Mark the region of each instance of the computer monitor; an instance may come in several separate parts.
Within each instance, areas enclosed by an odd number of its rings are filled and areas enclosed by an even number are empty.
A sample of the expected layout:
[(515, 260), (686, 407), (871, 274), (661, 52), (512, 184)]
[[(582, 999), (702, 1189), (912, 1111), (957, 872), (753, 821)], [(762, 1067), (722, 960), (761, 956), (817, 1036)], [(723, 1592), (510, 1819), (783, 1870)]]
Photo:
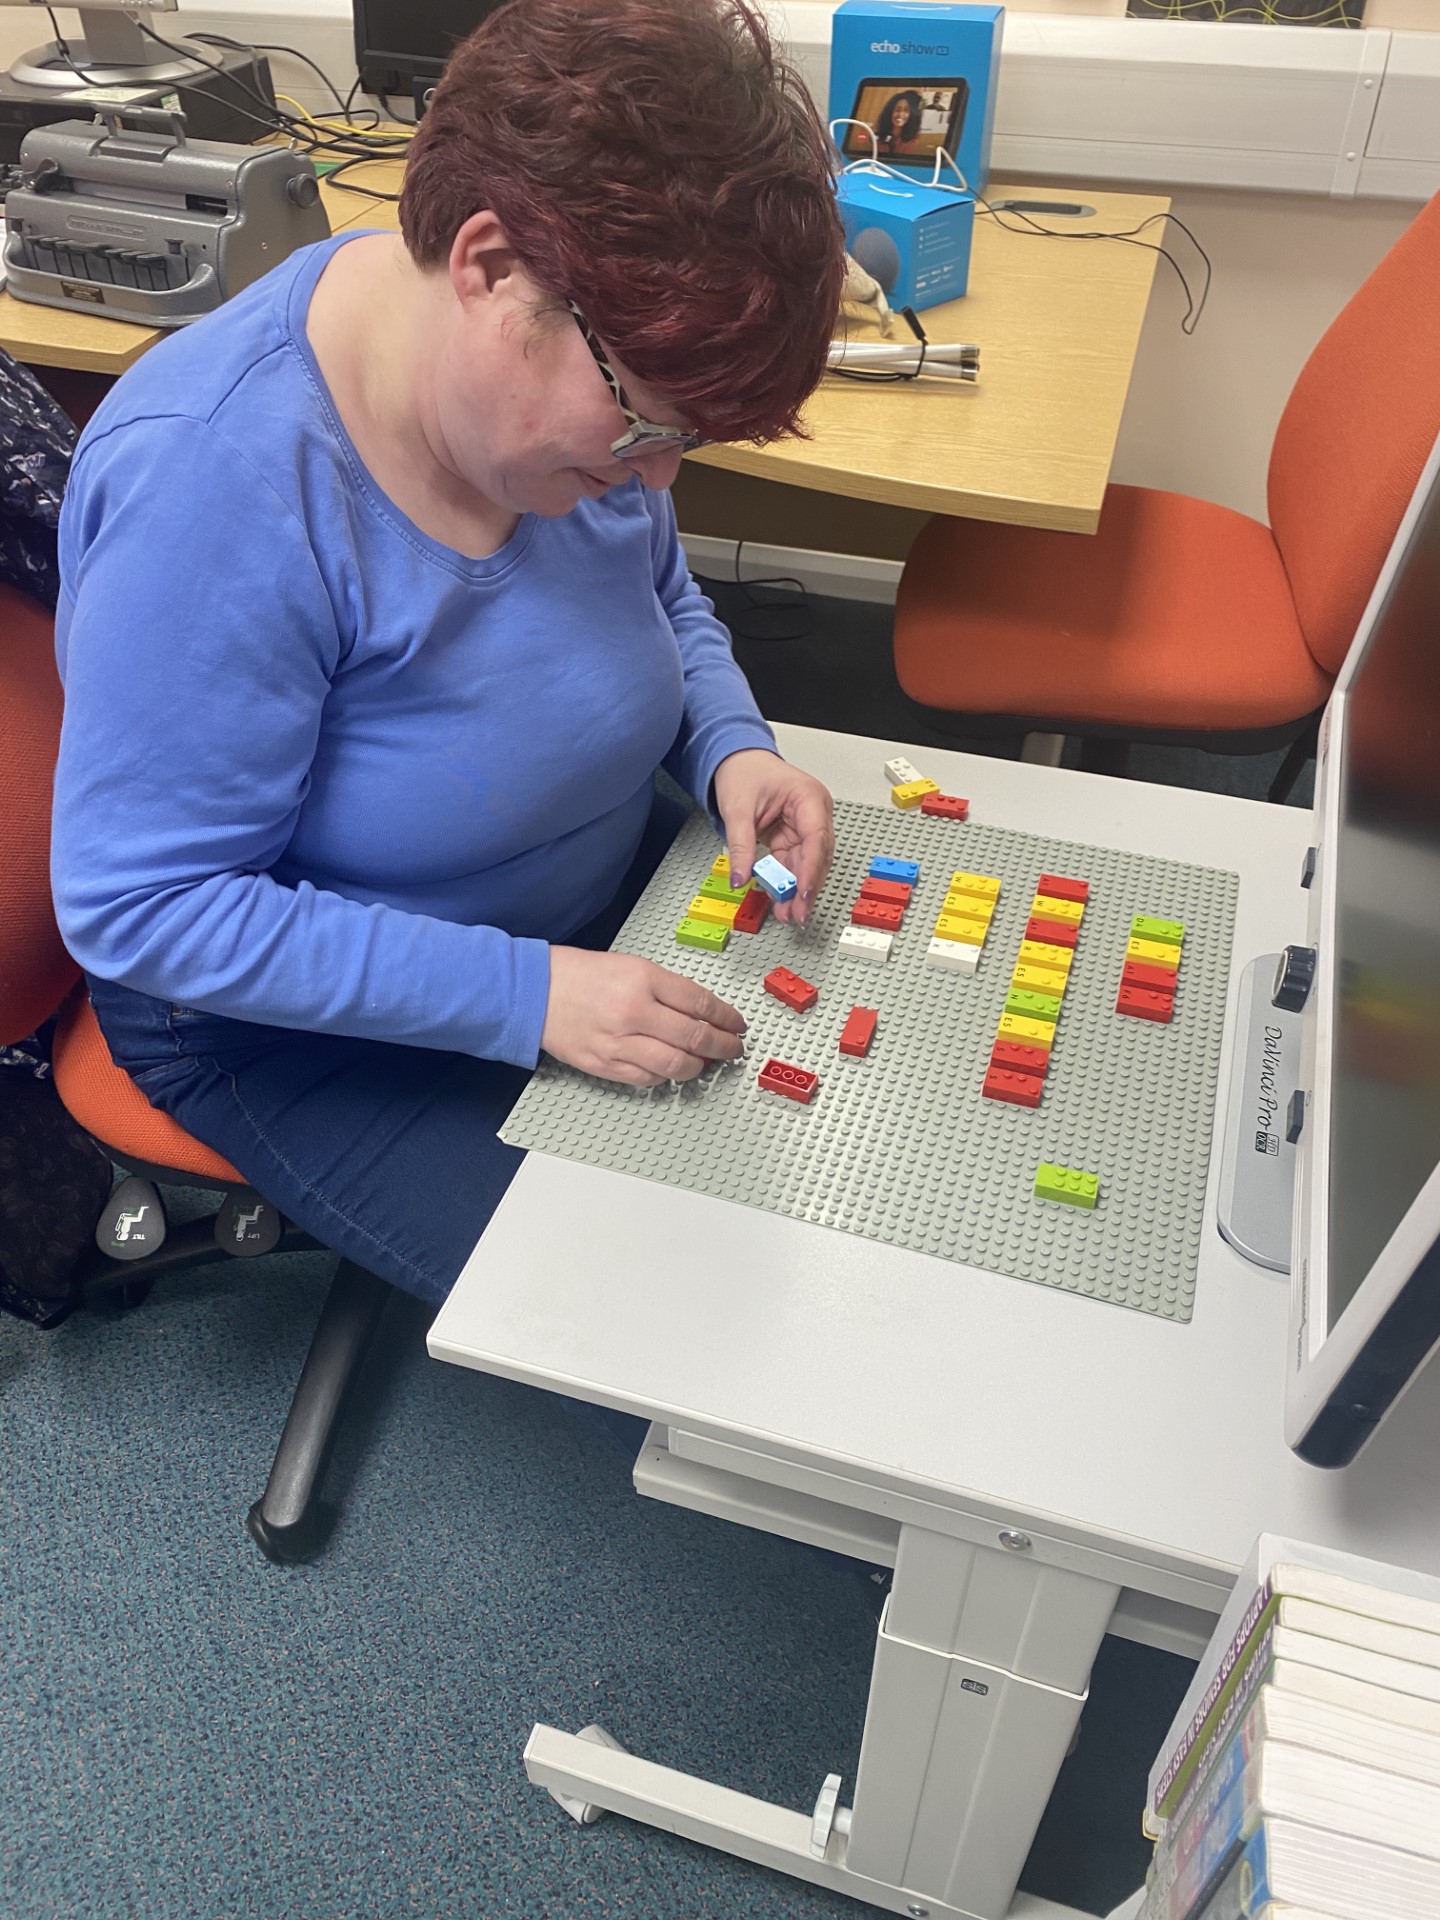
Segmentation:
[(1315, 971), (1303, 1011), (1299, 1078), (1306, 1102), (1297, 1148), (1286, 1425), (1288, 1443), (1315, 1465), (1337, 1466), (1354, 1458), (1440, 1343), (1440, 447), (1437, 442), (1407, 510), (1326, 710), (1320, 737), (1308, 944)]
[(353, 0), (356, 60), (362, 90), (375, 94), (395, 93), (420, 99), (425, 84), (438, 80), (455, 42), (469, 35), (501, 0)]

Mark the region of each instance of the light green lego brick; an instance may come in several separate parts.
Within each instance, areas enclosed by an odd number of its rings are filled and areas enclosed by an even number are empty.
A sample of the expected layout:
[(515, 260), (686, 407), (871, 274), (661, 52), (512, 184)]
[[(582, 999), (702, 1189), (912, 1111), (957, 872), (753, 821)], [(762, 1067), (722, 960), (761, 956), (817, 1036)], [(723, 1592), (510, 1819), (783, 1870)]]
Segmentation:
[(736, 889), (728, 887), (720, 876), (708, 875), (698, 890), (701, 896), (730, 904), (738, 905), (750, 890), (750, 886)]
[(1099, 1181), (1097, 1175), (1042, 1162), (1037, 1167), (1033, 1189), (1036, 1197), (1092, 1210), (1097, 1206)]
[(1004, 1013), (1055, 1024), (1058, 1020), (1061, 1006), (1061, 996), (1031, 990), (1012, 987), (1008, 993), (1004, 1008)]
[(730, 936), (730, 929), (724, 925), (696, 920), (687, 917), (680, 922), (676, 929), (675, 937), (677, 944), (717, 952), (724, 951)]
[(1184, 927), (1182, 922), (1141, 915), (1133, 917), (1131, 931), (1132, 936), (1178, 947), (1183, 944)]

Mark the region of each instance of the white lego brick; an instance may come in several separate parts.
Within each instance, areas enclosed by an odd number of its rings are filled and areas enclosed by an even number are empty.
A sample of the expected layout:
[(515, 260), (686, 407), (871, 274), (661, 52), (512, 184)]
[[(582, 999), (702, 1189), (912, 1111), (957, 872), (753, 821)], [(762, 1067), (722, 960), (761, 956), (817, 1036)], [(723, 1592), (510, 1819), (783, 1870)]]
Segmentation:
[(903, 758), (898, 757), (885, 762), (884, 771), (888, 784), (893, 787), (920, 780), (925, 777), (910, 763)]
[(881, 964), (887, 963), (894, 936), (887, 932), (847, 924), (841, 931), (838, 943), (840, 951), (865, 960)]
[(981, 948), (964, 943), (936, 937), (930, 940), (926, 954), (926, 960), (929, 965), (962, 973), (968, 976), (976, 972)]

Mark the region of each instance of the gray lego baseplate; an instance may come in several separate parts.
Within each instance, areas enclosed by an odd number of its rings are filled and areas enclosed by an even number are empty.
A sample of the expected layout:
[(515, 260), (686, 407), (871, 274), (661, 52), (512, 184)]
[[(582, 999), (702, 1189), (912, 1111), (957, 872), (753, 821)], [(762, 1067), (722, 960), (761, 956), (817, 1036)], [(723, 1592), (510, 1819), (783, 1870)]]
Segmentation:
[[(507, 1141), (1183, 1321), (1192, 1316), (1238, 881), (1226, 872), (998, 828), (837, 802), (837, 861), (809, 932), (767, 921), (759, 935), (732, 934), (724, 954), (677, 947), (673, 932), (719, 849), (707, 820), (693, 815), (668, 853), (614, 945), (696, 978), (740, 1009), (749, 1023), (744, 1063), (710, 1070), (697, 1081), (647, 1092), (596, 1080), (546, 1057), (501, 1132)], [(1086, 879), (1091, 888), (1039, 1109), (1016, 1108), (981, 1097), (982, 1082), (1040, 873)], [(1114, 1004), (1132, 918), (1137, 913), (1184, 921), (1185, 936), (1172, 1024), (1116, 1015)], [(843, 955), (837, 939), (875, 854), (919, 861), (922, 873), (885, 965)], [(926, 965), (925, 952), (953, 870), (999, 876), (999, 903), (974, 977)], [(1031, 1190), (1040, 1160), (1099, 1175), (1099, 1203), (1092, 1213), (1035, 1198)], [(759, 1089), (756, 1074), (771, 1055), (820, 1076), (808, 1106)], [(798, 1015), (762, 990), (764, 974), (785, 965), (819, 988), (818, 1004)], [(841, 1056), (836, 1040), (853, 1004), (879, 1010), (869, 1057)]]

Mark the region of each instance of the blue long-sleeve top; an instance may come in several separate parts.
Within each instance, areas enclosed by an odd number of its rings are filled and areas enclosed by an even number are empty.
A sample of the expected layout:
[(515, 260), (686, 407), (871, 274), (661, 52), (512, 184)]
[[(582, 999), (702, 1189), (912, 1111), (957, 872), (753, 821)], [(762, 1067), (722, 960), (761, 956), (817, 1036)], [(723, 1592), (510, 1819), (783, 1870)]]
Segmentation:
[(88, 971), (164, 999), (270, 1025), (364, 1036), (534, 1064), (549, 992), (548, 944), (580, 929), (609, 899), (636, 849), (661, 762), (703, 803), (720, 760), (738, 749), (775, 746), (731, 654), (728, 636), (687, 572), (669, 497), (631, 482), (558, 518), (525, 516), (499, 552), (472, 560), (426, 536), (378, 489), (341, 424), (304, 333), (309, 296), (339, 238), (302, 251), (216, 314), (160, 345), (119, 382), (82, 436), (61, 518), (57, 653), (66, 699), (55, 791), (52, 874), (59, 924), (70, 951)]

